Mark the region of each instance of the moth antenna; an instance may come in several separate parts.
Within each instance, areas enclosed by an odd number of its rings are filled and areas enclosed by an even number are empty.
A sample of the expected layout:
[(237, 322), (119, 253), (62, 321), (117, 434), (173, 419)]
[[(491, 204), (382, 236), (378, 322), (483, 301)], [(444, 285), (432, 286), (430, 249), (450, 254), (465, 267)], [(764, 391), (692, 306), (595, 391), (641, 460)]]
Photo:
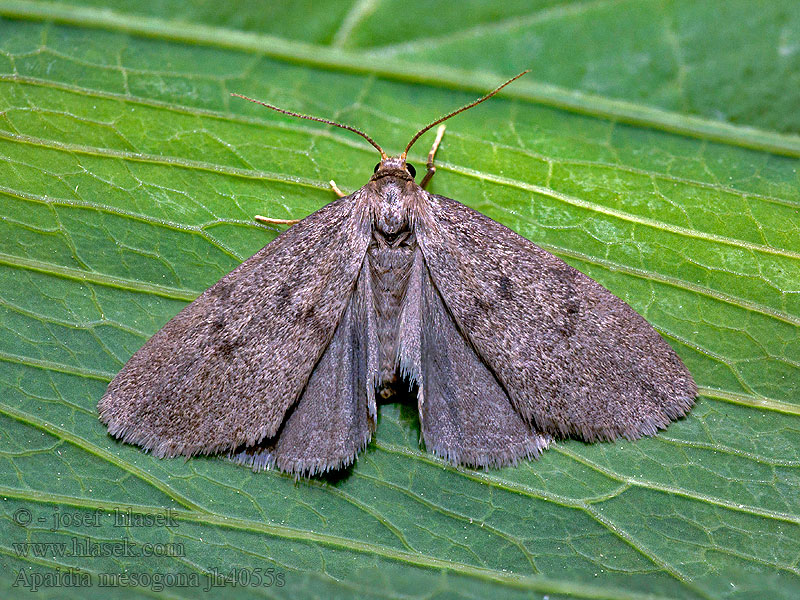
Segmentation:
[(287, 115), (309, 120), (315, 121), (335, 126), (356, 133), (365, 139), (378, 150), (381, 155), (382, 159), (386, 159), (387, 155), (377, 143), (369, 136), (365, 133), (351, 126), (343, 124), (330, 120), (313, 116), (298, 113), (286, 110), (270, 104), (236, 93), (231, 93), (231, 96), (235, 96), (266, 107), (276, 111)]
[(419, 139), (419, 137), (433, 127), (452, 117), (477, 105), (492, 97), (505, 87), (530, 71), (529, 68), (504, 83), (486, 95), (473, 102), (458, 109), (432, 122), (416, 133), (409, 143), (400, 157), (404, 161), (411, 146)]

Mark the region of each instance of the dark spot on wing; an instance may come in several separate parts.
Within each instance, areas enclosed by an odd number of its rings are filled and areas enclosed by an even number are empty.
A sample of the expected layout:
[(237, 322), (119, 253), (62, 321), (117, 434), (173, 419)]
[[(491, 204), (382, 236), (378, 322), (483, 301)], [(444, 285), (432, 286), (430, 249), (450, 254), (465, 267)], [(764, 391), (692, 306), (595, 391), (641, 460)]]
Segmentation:
[(214, 296), (219, 300), (220, 304), (226, 304), (229, 300), (231, 293), (232, 284), (228, 281), (224, 281), (217, 284), (213, 289)]
[(506, 276), (501, 276), (499, 280), (500, 294), (501, 297), (507, 300), (512, 300), (512, 294), (513, 284), (510, 278)]
[(283, 312), (289, 304), (290, 306), (292, 293), (292, 285), (289, 281), (285, 281), (280, 287), (276, 293), (275, 298), (275, 306), (278, 312)]
[(572, 297), (567, 300), (564, 306), (565, 312), (563, 321), (560, 328), (560, 333), (565, 337), (570, 337), (575, 334), (576, 326), (580, 307), (578, 298)]
[(474, 327), (478, 324), (484, 321), (491, 308), (491, 304), (478, 296), (474, 296), (474, 302), (469, 307), (465, 316), (465, 326), (469, 328)]
[(313, 305), (306, 307), (303, 311), (301, 319), (308, 331), (312, 332), (317, 339), (323, 340), (327, 338), (327, 330), (319, 318)]
[(232, 340), (228, 339), (222, 340), (216, 347), (216, 353), (227, 359), (235, 352), (237, 348), (243, 345), (243, 342), (238, 338)]

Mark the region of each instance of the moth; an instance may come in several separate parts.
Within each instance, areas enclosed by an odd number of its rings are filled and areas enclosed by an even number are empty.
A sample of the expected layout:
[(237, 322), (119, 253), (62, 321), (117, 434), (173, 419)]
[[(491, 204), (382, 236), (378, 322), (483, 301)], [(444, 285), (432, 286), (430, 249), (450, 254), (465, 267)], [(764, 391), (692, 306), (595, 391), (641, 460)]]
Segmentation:
[(495, 468), (539, 455), (555, 438), (576, 437), (587, 442), (652, 435), (689, 411), (698, 392), (694, 379), (672, 348), (641, 316), (595, 281), (506, 227), (456, 201), (425, 190), (435, 171), (434, 156), (444, 129), (440, 126), (421, 184), (406, 157), (413, 144), (429, 129), (491, 97), (523, 73), (481, 98), (420, 129), (399, 156), (388, 156), (372, 138), (355, 128), (254, 101), (289, 115), (324, 122), (358, 133), (378, 150), (381, 158), (367, 184), (350, 195), (344, 195), (292, 226), (184, 308), (128, 360), (99, 402), (99, 417), (113, 436), (142, 447), (160, 457), (225, 454), (256, 469), (273, 467), (296, 476), (313, 476), (350, 465), (371, 439), (377, 424), (376, 401), (409, 389), (416, 392), (422, 439), (428, 451), (458, 465)]

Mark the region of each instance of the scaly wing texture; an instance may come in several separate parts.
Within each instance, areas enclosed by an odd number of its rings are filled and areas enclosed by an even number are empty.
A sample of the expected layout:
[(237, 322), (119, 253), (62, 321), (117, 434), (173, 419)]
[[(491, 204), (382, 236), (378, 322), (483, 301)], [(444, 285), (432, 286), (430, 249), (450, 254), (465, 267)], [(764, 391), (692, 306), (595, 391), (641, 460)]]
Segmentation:
[(297, 400), (333, 334), (350, 297), (370, 237), (359, 192), (329, 204), (289, 229), (198, 297), (171, 320), (133, 355), (109, 386), (99, 405), (100, 417), (114, 436), (142, 446), (159, 456), (216, 452), (254, 443), (276, 434), (289, 407)]
[(596, 282), (504, 226), (449, 198), (428, 195), (429, 204), (418, 214), (417, 236), (433, 280), (459, 327), (509, 395), (515, 408), (527, 421), (543, 431), (560, 436), (577, 436), (585, 440), (611, 440), (621, 436), (631, 439), (654, 433), (691, 409), (697, 390), (693, 378), (673, 350), (639, 314)]
[(238, 449), (233, 459), (256, 468), (273, 467), (298, 475), (313, 475), (341, 468), (352, 463), (358, 452), (366, 446), (375, 430), (376, 420), (374, 390), (378, 349), (366, 262), (355, 289), (330, 343), (317, 364), (298, 402), (288, 413), (279, 431), (271, 438), (263, 440), (254, 446)]
[(473, 466), (499, 466), (516, 463), (518, 459), (537, 456), (547, 445), (550, 437), (533, 430), (512, 407), (511, 401), (491, 371), (482, 362), (459, 331), (432, 282), (421, 252), (416, 252), (401, 322), (400, 364), (404, 374), (417, 384), (419, 408), (423, 439), (428, 450), (452, 462)]

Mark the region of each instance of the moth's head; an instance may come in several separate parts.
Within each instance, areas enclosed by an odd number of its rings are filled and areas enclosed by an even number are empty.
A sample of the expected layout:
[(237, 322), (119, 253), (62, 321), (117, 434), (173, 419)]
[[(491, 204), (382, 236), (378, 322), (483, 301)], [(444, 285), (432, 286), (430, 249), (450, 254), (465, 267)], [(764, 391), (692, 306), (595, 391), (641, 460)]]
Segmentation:
[(406, 162), (404, 155), (393, 157), (388, 157), (384, 155), (379, 163), (375, 164), (374, 173), (369, 181), (376, 181), (388, 177), (392, 177), (408, 181), (413, 181), (416, 175), (416, 170), (413, 165)]

